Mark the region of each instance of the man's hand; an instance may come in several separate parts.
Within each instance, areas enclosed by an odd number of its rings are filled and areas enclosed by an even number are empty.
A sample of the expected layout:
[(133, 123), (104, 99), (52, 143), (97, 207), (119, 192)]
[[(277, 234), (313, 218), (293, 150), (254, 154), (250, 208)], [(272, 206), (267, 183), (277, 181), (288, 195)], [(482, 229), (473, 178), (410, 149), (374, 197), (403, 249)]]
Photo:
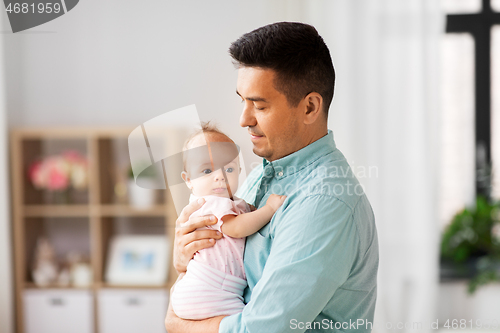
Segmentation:
[[(168, 308), (165, 320), (165, 326), (167, 331), (173, 331), (177, 322), (175, 322), (181, 319), (175, 314), (173, 310), (171, 301), (169, 301)], [(184, 277), (185, 273), (180, 273), (176, 281), (170, 290), (170, 295), (169, 299), (172, 299), (172, 295), (176, 284)]]
[(172, 308), (171, 304), (169, 304), (167, 314), (165, 320), (165, 327), (168, 333), (174, 333), (215, 333), (219, 331), (219, 327), (220, 323), (225, 316), (221, 316), (213, 317), (203, 320), (185, 320), (178, 317), (174, 312)]
[(172, 308), (171, 302), (169, 302), (167, 313), (165, 320), (165, 327), (168, 333), (169, 332), (173, 332), (177, 326), (178, 326), (181, 319), (175, 314)]
[(222, 236), (217, 230), (196, 230), (196, 229), (215, 224), (217, 223), (217, 218), (212, 215), (190, 218), (193, 212), (199, 209), (206, 201), (202, 198), (189, 204), (184, 208), (176, 222), (175, 240), (174, 243), (173, 258), (174, 268), (180, 273), (186, 272), (187, 264), (193, 257), (196, 252), (202, 249), (210, 247), (214, 245), (216, 240), (221, 238)]

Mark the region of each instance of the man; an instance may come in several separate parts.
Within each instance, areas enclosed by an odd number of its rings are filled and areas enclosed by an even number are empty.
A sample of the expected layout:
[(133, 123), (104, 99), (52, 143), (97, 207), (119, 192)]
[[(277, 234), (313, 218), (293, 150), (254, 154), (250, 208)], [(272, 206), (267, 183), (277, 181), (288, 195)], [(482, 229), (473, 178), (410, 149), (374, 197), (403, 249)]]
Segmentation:
[[(327, 129), (328, 110), (333, 96), (335, 73), (327, 46), (314, 28), (306, 24), (282, 22), (265, 26), (244, 35), (232, 44), (229, 50), (238, 68), (237, 92), (244, 106), (239, 125), (248, 129), (254, 153), (263, 158), (263, 166), (252, 170), (240, 195), (243, 199), (257, 207), (264, 204), (271, 193), (286, 195), (287, 199), (268, 224), (246, 240), (244, 263), (248, 284), (245, 294), (245, 309), (237, 315), (215, 317), (199, 321), (181, 320), (169, 309), (166, 320), (167, 332), (296, 332), (371, 331), (376, 297), (376, 281), (378, 265), (378, 244), (373, 213), (367, 198), (343, 155), (335, 146), (332, 132)], [(198, 250), (211, 246), (221, 236), (210, 230), (193, 230), (215, 223), (213, 217), (188, 219), (190, 215), (203, 204), (195, 202), (185, 207), (177, 221), (178, 225), (189, 221), (189, 227), (177, 227), (174, 254), (174, 265), (180, 273), (185, 272), (187, 263)]]

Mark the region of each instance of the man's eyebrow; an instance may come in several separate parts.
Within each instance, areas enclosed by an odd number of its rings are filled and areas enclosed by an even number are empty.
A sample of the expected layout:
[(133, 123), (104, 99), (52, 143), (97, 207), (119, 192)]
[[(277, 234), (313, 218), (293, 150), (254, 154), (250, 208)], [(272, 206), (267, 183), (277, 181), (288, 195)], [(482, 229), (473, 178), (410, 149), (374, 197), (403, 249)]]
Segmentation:
[[(268, 101), (266, 99), (258, 97), (247, 97), (246, 99), (250, 101), (259, 102), (263, 102), (267, 103)], [(242, 98), (243, 98), (237, 90), (236, 89), (236, 94)]]

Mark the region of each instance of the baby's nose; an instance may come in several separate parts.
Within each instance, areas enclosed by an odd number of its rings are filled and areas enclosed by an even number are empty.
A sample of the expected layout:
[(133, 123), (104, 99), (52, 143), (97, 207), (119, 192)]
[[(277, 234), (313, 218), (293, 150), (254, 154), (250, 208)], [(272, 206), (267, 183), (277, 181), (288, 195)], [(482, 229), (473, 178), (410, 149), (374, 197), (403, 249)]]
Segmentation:
[(214, 181), (224, 181), (224, 175), (222, 171), (222, 170), (219, 169), (218, 171), (214, 172)]

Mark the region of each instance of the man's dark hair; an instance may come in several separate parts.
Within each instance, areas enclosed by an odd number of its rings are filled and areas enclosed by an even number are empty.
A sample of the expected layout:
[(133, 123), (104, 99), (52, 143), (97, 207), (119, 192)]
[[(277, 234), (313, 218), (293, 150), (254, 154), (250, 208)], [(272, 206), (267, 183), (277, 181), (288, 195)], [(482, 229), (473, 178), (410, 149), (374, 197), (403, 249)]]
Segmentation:
[(307, 24), (290, 22), (280, 22), (264, 26), (245, 34), (230, 45), (229, 52), (237, 67), (254, 67), (274, 70), (277, 74), (274, 84), (275, 88), (286, 96), (289, 104), (294, 107), (308, 94), (312, 92), (318, 92), (323, 98), (323, 107), (326, 116), (334, 93), (335, 73), (329, 50), (321, 37), (313, 26)]

